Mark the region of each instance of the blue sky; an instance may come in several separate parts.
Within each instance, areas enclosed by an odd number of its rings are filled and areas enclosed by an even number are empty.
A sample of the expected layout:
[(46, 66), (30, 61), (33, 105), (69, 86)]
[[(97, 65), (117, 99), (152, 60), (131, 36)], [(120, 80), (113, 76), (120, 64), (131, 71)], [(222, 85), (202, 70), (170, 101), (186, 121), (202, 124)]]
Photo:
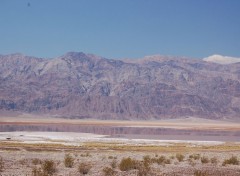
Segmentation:
[(240, 0), (0, 0), (0, 54), (6, 54), (19, 52), (28, 55), (51, 58), (59, 56), (69, 51), (79, 51), (91, 53), (109, 58), (140, 58), (147, 55), (154, 55), (156, 54), (200, 58), (215, 54), (240, 57)]

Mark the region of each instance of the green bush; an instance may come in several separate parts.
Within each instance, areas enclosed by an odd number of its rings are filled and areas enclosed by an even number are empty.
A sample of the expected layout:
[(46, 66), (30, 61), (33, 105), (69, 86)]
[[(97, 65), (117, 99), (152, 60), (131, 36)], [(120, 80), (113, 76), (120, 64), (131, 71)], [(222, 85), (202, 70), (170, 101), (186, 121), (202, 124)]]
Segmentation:
[(79, 173), (84, 175), (89, 173), (90, 169), (92, 168), (91, 164), (87, 163), (80, 163), (78, 169)]
[(64, 163), (65, 167), (72, 168), (74, 164), (74, 159), (70, 154), (66, 154), (64, 158)]

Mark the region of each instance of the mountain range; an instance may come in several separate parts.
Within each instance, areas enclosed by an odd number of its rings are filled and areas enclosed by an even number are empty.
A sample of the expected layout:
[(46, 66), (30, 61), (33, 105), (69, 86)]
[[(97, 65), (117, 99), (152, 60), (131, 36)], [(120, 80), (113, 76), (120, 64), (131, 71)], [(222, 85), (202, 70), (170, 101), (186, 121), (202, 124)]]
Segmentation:
[(0, 111), (11, 111), (23, 113), (34, 113), (67, 118), (94, 118), (98, 119), (139, 120), (167, 119), (171, 118), (194, 117), (213, 119), (240, 119), (240, 59), (226, 57), (216, 55), (203, 59), (196, 59), (181, 57), (159, 56), (147, 56), (141, 59), (124, 59), (120, 60), (112, 59), (108, 59), (91, 54), (87, 54), (80, 52), (69, 52), (62, 56), (53, 59), (39, 58), (27, 56), (20, 54), (0, 55)]

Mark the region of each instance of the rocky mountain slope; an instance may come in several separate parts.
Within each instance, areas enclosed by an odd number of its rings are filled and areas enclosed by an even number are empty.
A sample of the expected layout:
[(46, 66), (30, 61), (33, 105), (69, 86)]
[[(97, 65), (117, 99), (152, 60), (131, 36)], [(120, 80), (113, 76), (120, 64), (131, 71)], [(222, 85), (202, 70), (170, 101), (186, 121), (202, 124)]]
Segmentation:
[(240, 63), (225, 64), (223, 65), (211, 62), (200, 60), (184, 58), (153, 56), (146, 57), (138, 60), (112, 60), (85, 53), (70, 52), (62, 56), (54, 59), (45, 59), (26, 56), (20, 54), (0, 55), (0, 110), (15, 111), (31, 113), (42, 113), (65, 117), (78, 118), (121, 119), (154, 119), (173, 118), (190, 116), (215, 119), (232, 118), (240, 118)]

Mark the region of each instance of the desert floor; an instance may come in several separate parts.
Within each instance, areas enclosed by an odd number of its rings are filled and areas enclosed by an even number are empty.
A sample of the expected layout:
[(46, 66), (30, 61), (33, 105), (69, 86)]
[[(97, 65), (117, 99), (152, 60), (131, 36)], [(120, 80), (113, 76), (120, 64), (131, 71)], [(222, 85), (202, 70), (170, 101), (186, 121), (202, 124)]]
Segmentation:
[[(19, 117), (0, 117), (0, 124), (3, 127), (7, 126), (14, 130), (0, 132), (0, 175), (9, 176), (24, 176), (28, 175), (43, 176), (47, 172), (43, 165), (50, 161), (53, 163), (53, 170), (52, 175), (72, 176), (84, 174), (83, 169), (88, 169), (86, 175), (115, 175), (119, 176), (126, 175), (172, 175), (176, 176), (191, 175), (234, 176), (240, 175), (240, 142), (238, 141), (240, 129), (240, 124), (233, 122), (205, 120), (194, 118), (175, 120), (152, 121), (148, 122), (140, 121), (113, 121), (81, 120), (73, 119), (69, 120), (50, 118), (36, 118), (31, 116)], [(103, 134), (91, 133), (75, 132), (70, 130), (66, 132), (52, 131), (34, 131), (32, 126), (33, 124), (40, 125), (45, 124), (49, 125), (54, 124), (58, 124), (65, 125), (71, 129), (71, 125), (125, 127), (132, 127), (146, 130), (146, 128), (164, 128), (176, 130), (190, 130), (195, 136), (199, 136), (203, 139), (205, 138), (200, 131), (209, 131), (210, 139), (222, 139), (224, 140), (192, 140), (185, 135), (183, 140), (179, 140), (178, 135), (174, 134), (170, 140), (165, 139), (170, 134), (165, 134), (165, 138), (159, 138), (157, 134), (150, 134), (140, 137), (135, 134), (130, 134), (120, 135), (104, 134), (105, 132), (99, 131)], [(18, 125), (31, 126), (27, 131), (16, 131), (10, 126), (18, 127)], [(64, 161), (68, 153), (73, 162), (72, 168), (66, 167)], [(126, 168), (120, 167), (124, 164), (124, 160), (126, 165), (133, 165), (132, 167)], [(130, 163), (124, 159), (130, 157)], [(227, 140), (228, 137), (234, 140)], [(193, 133), (196, 129), (198, 133)], [(222, 133), (224, 135), (219, 138)], [(223, 136), (226, 134), (231, 136)]]

